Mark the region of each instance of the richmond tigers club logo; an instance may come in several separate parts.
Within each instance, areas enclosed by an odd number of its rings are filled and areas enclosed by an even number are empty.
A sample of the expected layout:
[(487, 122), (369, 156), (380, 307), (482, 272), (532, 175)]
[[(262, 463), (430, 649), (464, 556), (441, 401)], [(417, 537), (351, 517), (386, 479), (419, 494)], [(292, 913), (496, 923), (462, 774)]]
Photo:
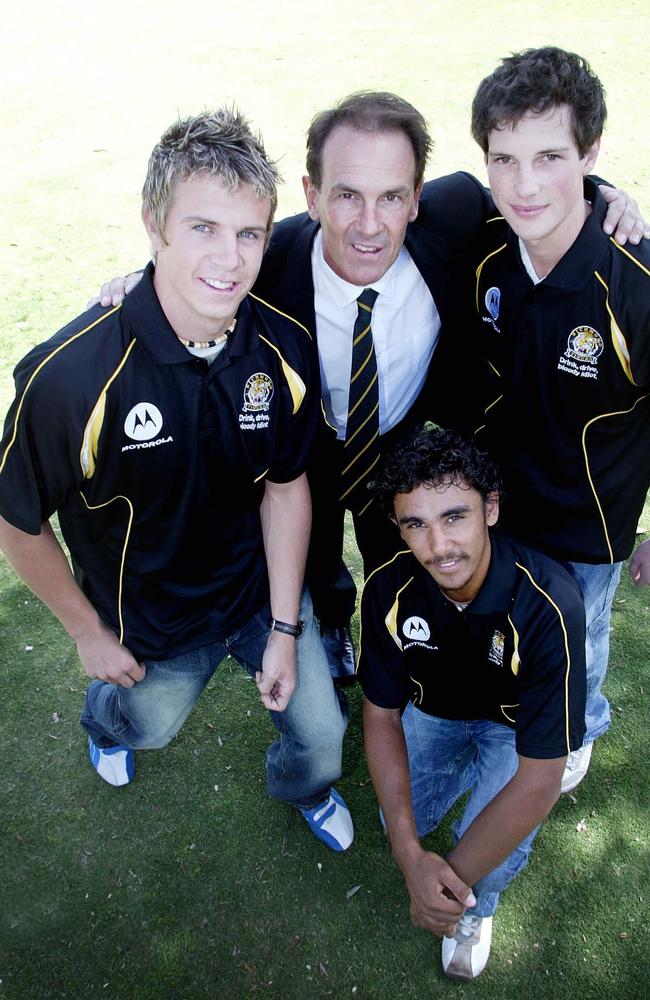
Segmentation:
[(244, 388), (244, 411), (257, 411), (268, 410), (269, 404), (274, 392), (274, 386), (270, 377), (265, 373), (258, 372), (250, 376), (247, 381)]

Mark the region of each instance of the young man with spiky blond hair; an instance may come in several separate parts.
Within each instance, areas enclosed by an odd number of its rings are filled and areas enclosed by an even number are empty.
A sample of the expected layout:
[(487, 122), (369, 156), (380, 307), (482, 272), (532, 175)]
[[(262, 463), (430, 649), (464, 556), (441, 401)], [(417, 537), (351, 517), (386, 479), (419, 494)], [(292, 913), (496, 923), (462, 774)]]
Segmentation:
[[(509, 57), (479, 86), (472, 108), (472, 132), (485, 154), (491, 193), (502, 217), (487, 222), (475, 281), (480, 343), (495, 384), (477, 440), (486, 443), (502, 469), (508, 498), (502, 522), (517, 538), (565, 563), (582, 590), (587, 614), (587, 728), (584, 745), (568, 759), (562, 790), (573, 789), (587, 772), (594, 740), (610, 727), (609, 705), (601, 690), (608, 662), (610, 610), (623, 563), (635, 545), (635, 533), (650, 482), (647, 444), (650, 427), (650, 251), (646, 242), (623, 247), (602, 231), (606, 208), (600, 189), (589, 178), (599, 151), (606, 110), (603, 86), (582, 56), (553, 47), (527, 50)], [(650, 584), (650, 542), (637, 548), (630, 565), (635, 584)]]
[[(310, 501), (304, 468), (317, 418), (319, 399), (314, 345), (305, 327), (248, 293), (258, 275), (276, 207), (277, 171), (242, 115), (227, 109), (177, 122), (168, 129), (152, 152), (143, 193), (143, 219), (155, 255), (136, 291), (119, 308), (93, 308), (29, 353), (15, 369), (16, 393), (0, 448), (0, 544), (23, 580), (52, 609), (74, 641), (90, 683), (81, 720), (89, 738), (90, 759), (98, 774), (111, 785), (127, 784), (134, 775), (134, 750), (162, 747), (174, 737), (221, 660), (229, 652), (250, 672), (280, 734), (266, 756), (269, 794), (300, 809), (315, 835), (337, 851), (347, 849), (354, 835), (348, 809), (331, 785), (340, 775), (344, 723), (302, 580), (310, 526)], [(55, 511), (72, 556), (74, 576), (49, 523)]]

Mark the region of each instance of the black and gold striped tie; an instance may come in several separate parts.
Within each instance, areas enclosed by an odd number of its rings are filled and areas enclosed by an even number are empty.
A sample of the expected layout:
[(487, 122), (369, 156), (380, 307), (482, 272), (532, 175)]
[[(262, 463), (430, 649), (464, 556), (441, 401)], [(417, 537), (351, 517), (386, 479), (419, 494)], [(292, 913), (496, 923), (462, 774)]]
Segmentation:
[(358, 314), (354, 328), (349, 400), (341, 484), (342, 491), (339, 498), (349, 509), (359, 515), (372, 502), (366, 488), (367, 480), (379, 459), (379, 405), (377, 365), (371, 327), (371, 314), (378, 292), (367, 287), (358, 298)]

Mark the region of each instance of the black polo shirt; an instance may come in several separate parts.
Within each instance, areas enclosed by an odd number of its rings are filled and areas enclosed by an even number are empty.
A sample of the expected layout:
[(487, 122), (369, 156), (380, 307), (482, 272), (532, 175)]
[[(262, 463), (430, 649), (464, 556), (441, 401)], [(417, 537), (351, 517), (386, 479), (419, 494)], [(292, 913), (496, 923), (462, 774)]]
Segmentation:
[(580, 747), (584, 736), (585, 689), (584, 608), (579, 589), (566, 570), (549, 559), (491, 531), (491, 561), (483, 586), (473, 601), (462, 612), (443, 595), (435, 581), (409, 551), (400, 553), (369, 577), (362, 596), (359, 677), (366, 696), (374, 705), (389, 709), (402, 708), (410, 700), (424, 713), (453, 720), (491, 720), (515, 729), (517, 752), (527, 757), (547, 759), (563, 756)]
[(136, 657), (167, 658), (227, 636), (260, 608), (269, 595), (259, 510), (265, 480), (288, 483), (302, 473), (312, 440), (318, 403), (315, 349), (305, 328), (251, 295), (240, 304), (235, 331), (212, 366), (192, 356), (180, 343), (165, 317), (154, 290), (152, 265), (120, 308), (90, 310), (27, 355), (15, 369), (16, 398), (9, 413), (0, 450), (0, 514), (21, 530), (35, 535), (56, 510), (83, 587), (100, 615)]
[(585, 194), (594, 207), (575, 243), (546, 278), (535, 286), (520, 258), (518, 239), (501, 218), (486, 223), (476, 286), (480, 350), (487, 357), (492, 383), (483, 429), (476, 435), (502, 467), (507, 497), (502, 509), (502, 524), (519, 538), (559, 559), (593, 563), (609, 563), (627, 558), (634, 544), (635, 532), (650, 482), (648, 439), (650, 427), (650, 250), (646, 240), (638, 247), (621, 247), (601, 231), (606, 206), (595, 184), (587, 180)]

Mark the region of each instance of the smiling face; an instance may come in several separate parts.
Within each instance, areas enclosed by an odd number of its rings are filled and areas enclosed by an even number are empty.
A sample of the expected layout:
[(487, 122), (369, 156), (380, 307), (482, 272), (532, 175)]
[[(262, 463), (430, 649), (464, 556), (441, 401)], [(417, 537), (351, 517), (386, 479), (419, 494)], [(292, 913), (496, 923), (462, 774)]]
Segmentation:
[(599, 139), (581, 158), (572, 131), (571, 109), (562, 104), (540, 115), (528, 113), (514, 125), (490, 131), (486, 159), (490, 187), (497, 207), (514, 231), (524, 242), (532, 257), (543, 256), (553, 267), (574, 242), (589, 211), (583, 192), (583, 180), (593, 167), (599, 150)]
[(451, 483), (438, 486), (420, 485), (409, 493), (397, 493), (394, 499), (394, 516), (402, 537), (420, 564), (429, 572), (444, 594), (452, 600), (461, 603), (469, 602), (476, 596), (485, 578), (489, 566), (491, 549), (488, 527), (497, 523), (499, 507), (498, 496), (494, 493), (485, 503), (476, 489)]
[(380, 279), (396, 259), (404, 242), (407, 224), (416, 218), (421, 185), (415, 190), (415, 157), (410, 141), (402, 131), (365, 132), (346, 125), (335, 126), (325, 141), (322, 152), (322, 183), (318, 190), (306, 176), (303, 181), (310, 217), (322, 225), (324, 259), (339, 277), (357, 286), (364, 287)]
[(165, 241), (161, 237), (150, 214), (146, 212), (143, 217), (156, 257), (154, 286), (164, 312), (175, 332), (186, 339), (204, 341), (216, 338), (228, 329), (242, 300), (256, 280), (261, 264), (271, 213), (270, 200), (258, 198), (252, 186), (243, 183), (235, 192), (225, 187), (217, 175), (195, 175), (176, 183), (165, 222)]

